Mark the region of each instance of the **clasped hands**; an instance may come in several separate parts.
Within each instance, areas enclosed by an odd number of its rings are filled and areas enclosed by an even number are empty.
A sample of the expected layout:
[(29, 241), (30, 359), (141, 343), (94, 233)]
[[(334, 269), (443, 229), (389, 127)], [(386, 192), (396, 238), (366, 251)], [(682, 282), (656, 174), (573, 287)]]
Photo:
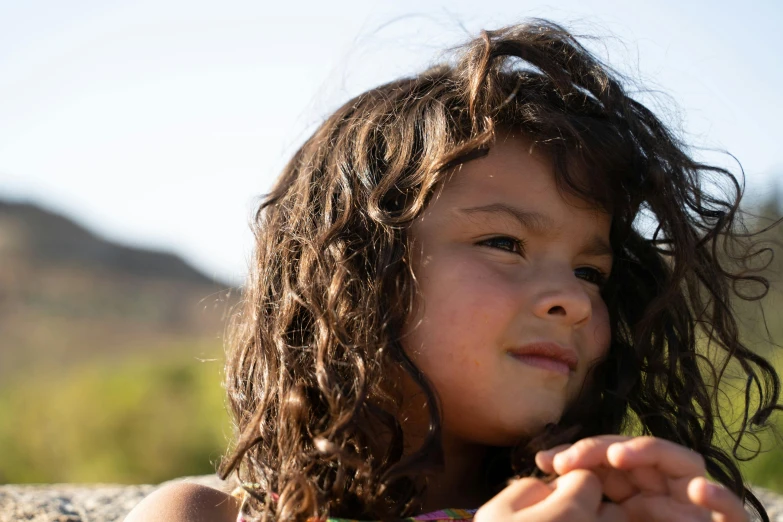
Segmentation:
[[(630, 437), (606, 435), (583, 439), (573, 444), (559, 446), (536, 455), (536, 464), (543, 472), (559, 476), (549, 483), (533, 478), (517, 479), (478, 510), (474, 522), (490, 522), (512, 520), (522, 522), (746, 522), (749, 518), (740, 499), (731, 491), (707, 480), (704, 460), (701, 455), (676, 443), (652, 437)], [(606, 497), (610, 502), (602, 501)]]

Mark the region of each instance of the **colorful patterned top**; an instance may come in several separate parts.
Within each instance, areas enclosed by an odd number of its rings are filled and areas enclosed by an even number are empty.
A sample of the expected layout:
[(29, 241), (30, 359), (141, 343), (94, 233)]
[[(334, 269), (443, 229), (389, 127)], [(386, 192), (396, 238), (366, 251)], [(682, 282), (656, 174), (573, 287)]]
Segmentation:
[[(464, 521), (469, 522), (473, 520), (476, 509), (446, 509), (403, 519), (401, 521), (408, 522), (422, 521), (437, 522)], [(249, 496), (241, 486), (232, 491), (232, 495), (242, 500), (243, 507), (246, 500)], [(339, 518), (330, 518), (325, 521), (318, 521), (314, 519), (310, 522), (364, 522), (359, 520)], [(241, 508), (236, 522), (249, 522), (242, 514)]]
[[(475, 513), (478, 509), (446, 509), (438, 511), (420, 515), (403, 519), (405, 522), (414, 521), (431, 521), (435, 522), (458, 521), (472, 521)], [(326, 522), (363, 522), (357, 520), (337, 518), (328, 518)]]
[[(414, 521), (448, 522), (449, 521), (464, 521), (468, 522), (473, 520), (476, 509), (447, 509), (403, 519), (405, 522)], [(363, 522), (353, 519), (333, 518), (329, 517), (326, 522)], [(248, 522), (246, 518), (240, 513), (236, 522)]]

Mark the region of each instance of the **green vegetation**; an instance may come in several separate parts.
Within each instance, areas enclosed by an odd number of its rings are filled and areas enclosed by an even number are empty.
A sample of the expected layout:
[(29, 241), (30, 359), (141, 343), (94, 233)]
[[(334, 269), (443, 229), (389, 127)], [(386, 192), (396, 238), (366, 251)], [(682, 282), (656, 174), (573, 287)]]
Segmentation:
[[(767, 429), (755, 434), (751, 433), (743, 437), (741, 447), (737, 448), (736, 454), (740, 457), (739, 465), (747, 482), (783, 493), (783, 475), (781, 468), (783, 461), (783, 445), (781, 445), (781, 434), (783, 434), (783, 415), (778, 413), (772, 415), (772, 429)], [(723, 386), (720, 403), (721, 412), (730, 432), (736, 433), (741, 425), (745, 401), (744, 388), (746, 384), (744, 379), (735, 378), (728, 381), (729, 386)], [(730, 437), (726, 431), (717, 426), (720, 445), (732, 455), (736, 437)], [(779, 359), (776, 365), (778, 375), (783, 375), (783, 365)], [(754, 406), (758, 404), (756, 395), (752, 393), (751, 402)], [(739, 372), (731, 364), (729, 368), (736, 376)], [(760, 450), (760, 454), (751, 460), (747, 459)]]
[[(161, 361), (138, 357), (119, 363), (95, 363), (57, 375), (51, 374), (4, 384), (0, 389), (0, 418), (12, 420), (0, 424), (0, 482), (18, 483), (87, 482), (156, 483), (180, 476), (212, 473), (229, 442), (231, 429), (224, 405), (224, 393), (220, 385), (222, 362), (214, 359), (201, 362), (193, 357), (173, 356)], [(783, 447), (767, 432), (761, 437), (762, 445), (767, 451), (754, 460), (741, 464), (749, 482), (783, 493), (783, 475), (779, 469), (783, 459)], [(739, 389), (736, 396), (725, 398), (724, 409), (741, 406)], [(777, 418), (777, 428), (783, 433), (783, 418)], [(736, 418), (736, 411), (727, 418)], [(216, 347), (209, 352), (220, 353)]]
[[(221, 360), (200, 361), (191, 356), (171, 356), (162, 360), (137, 358), (112, 363), (104, 362), (85, 365), (56, 374), (30, 376), (0, 385), (0, 454), (0, 482), (17, 483), (50, 482), (87, 482), (154, 483), (185, 475), (212, 473), (230, 438), (231, 430), (223, 400), (224, 393), (220, 385), (222, 366)], [(213, 347), (210, 352), (219, 352), (219, 347)]]
[[(776, 442), (769, 434), (761, 438), (766, 452), (755, 459), (741, 464), (741, 468), (747, 481), (751, 484), (767, 488), (777, 492), (783, 494), (783, 474), (781, 471), (781, 465), (783, 462), (783, 448), (781, 448), (779, 438)], [(777, 422), (777, 429), (779, 430), (783, 427), (783, 423)]]

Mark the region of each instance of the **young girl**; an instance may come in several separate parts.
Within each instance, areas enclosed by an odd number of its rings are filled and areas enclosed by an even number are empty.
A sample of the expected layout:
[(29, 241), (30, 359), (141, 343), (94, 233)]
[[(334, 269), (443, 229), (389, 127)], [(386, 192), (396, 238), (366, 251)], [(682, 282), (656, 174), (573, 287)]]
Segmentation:
[(453, 61), (366, 92), (339, 108), (294, 155), (256, 215), (256, 257), (226, 366), (226, 384), (239, 438), (219, 471), (223, 479), (233, 473), (241, 485), (233, 497), (205, 487), (183, 484), (160, 490), (137, 507), (127, 520), (390, 520), (413, 516), (416, 520), (543, 521), (747, 520), (743, 501), (767, 520), (763, 507), (744, 484), (738, 467), (716, 440), (716, 423), (723, 423), (716, 399), (726, 363), (738, 361), (748, 380), (744, 421), (736, 439), (766, 424), (779, 399), (779, 381), (771, 365), (740, 342), (730, 300), (737, 282), (767, 282), (735, 262), (751, 257), (724, 254), (738, 236), (741, 185), (728, 171), (695, 162), (653, 113), (628, 95), (617, 77), (562, 28), (543, 20), (486, 33), (463, 47)]

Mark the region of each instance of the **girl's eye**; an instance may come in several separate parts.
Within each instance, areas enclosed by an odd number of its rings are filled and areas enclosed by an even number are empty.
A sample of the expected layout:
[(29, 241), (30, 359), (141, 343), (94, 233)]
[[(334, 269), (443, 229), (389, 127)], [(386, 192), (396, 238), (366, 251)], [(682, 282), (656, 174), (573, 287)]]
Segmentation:
[(489, 246), (489, 247), (503, 250), (520, 255), (524, 255), (524, 241), (508, 236), (497, 236), (480, 242), (479, 245)]
[(595, 268), (591, 267), (580, 267), (575, 270), (575, 275), (579, 278), (591, 283), (599, 287), (603, 287), (606, 282), (607, 277), (603, 272)]
[[(524, 241), (508, 236), (498, 236), (481, 241), (478, 245), (488, 246), (488, 247), (507, 251), (519, 255), (524, 256)], [(607, 276), (600, 270), (593, 267), (580, 267), (575, 269), (575, 276), (601, 288), (606, 284)]]

